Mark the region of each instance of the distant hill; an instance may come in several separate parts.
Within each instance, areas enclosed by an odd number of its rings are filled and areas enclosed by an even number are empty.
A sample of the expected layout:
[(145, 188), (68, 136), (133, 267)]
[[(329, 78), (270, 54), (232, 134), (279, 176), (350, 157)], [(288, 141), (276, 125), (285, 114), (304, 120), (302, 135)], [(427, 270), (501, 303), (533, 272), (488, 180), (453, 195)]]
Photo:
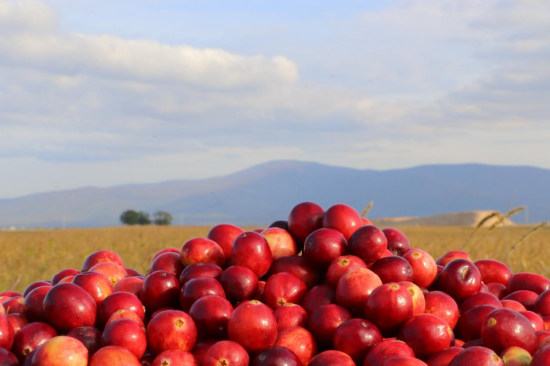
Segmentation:
[(490, 227), (495, 224), (502, 226), (513, 226), (514, 222), (508, 218), (504, 218), (500, 220), (496, 216), (489, 219), (484, 219), (493, 213), (490, 211), (468, 211), (465, 212), (442, 214), (426, 217), (406, 217), (382, 218), (373, 220), (373, 223), (377, 226), (381, 227), (394, 226), (472, 226), (476, 226), (483, 221), (482, 226), (485, 227)]
[(335, 203), (347, 203), (361, 211), (366, 203), (373, 200), (375, 204), (368, 218), (431, 216), (444, 213), (480, 210), (494, 210), (505, 211), (516, 205), (527, 205), (531, 223), (550, 218), (550, 170), (530, 167), (494, 166), (475, 164), (451, 165), (432, 165), (384, 171), (354, 169), (297, 161), (275, 161), (256, 166), (230, 175), (200, 180), (182, 180), (148, 184), (127, 185), (103, 188), (91, 187), (43, 193), (12, 199), (0, 200), (0, 227), (60, 227), (64, 218), (67, 227), (86, 227), (119, 225), (119, 213), (130, 208), (149, 211), (164, 210), (171, 212), (175, 218), (174, 223), (178, 224), (182, 213), (184, 225), (213, 224), (225, 222), (241, 225), (267, 225), (274, 220), (286, 218), (290, 209), (301, 201), (314, 201), (326, 208)]

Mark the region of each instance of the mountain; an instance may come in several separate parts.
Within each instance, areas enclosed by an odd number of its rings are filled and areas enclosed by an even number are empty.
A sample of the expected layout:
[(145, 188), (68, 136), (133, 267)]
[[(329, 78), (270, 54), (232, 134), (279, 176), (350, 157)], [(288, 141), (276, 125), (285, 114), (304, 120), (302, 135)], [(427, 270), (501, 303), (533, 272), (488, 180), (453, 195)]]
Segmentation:
[(87, 227), (119, 225), (119, 214), (129, 208), (151, 212), (163, 210), (173, 213), (175, 224), (179, 224), (181, 214), (185, 225), (212, 224), (226, 222), (241, 225), (266, 225), (278, 219), (285, 219), (293, 205), (303, 201), (314, 201), (326, 208), (335, 203), (348, 203), (360, 211), (371, 200), (375, 202), (369, 218), (396, 217), (420, 217), (452, 212), (483, 210), (507, 211), (514, 205), (527, 205), (530, 223), (550, 219), (550, 170), (520, 166), (493, 166), (477, 164), (447, 165), (432, 165), (384, 171), (352, 169), (298, 161), (275, 161), (256, 166), (230, 175), (200, 180), (180, 180), (149, 184), (124, 185), (104, 188), (92, 187), (36, 194), (18, 198), (0, 200), (0, 227), (61, 227), (63, 220), (67, 227)]

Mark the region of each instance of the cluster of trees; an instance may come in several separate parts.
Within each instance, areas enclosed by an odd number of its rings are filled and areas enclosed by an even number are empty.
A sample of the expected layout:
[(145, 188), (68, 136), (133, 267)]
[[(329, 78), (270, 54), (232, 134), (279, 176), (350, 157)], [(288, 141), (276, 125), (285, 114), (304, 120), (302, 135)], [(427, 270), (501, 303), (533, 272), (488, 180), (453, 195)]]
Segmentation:
[(127, 210), (121, 214), (120, 219), (121, 222), (126, 225), (148, 225), (152, 224), (159, 225), (171, 225), (173, 218), (171, 214), (167, 212), (163, 211), (158, 211), (153, 214), (152, 220), (149, 213), (143, 211)]

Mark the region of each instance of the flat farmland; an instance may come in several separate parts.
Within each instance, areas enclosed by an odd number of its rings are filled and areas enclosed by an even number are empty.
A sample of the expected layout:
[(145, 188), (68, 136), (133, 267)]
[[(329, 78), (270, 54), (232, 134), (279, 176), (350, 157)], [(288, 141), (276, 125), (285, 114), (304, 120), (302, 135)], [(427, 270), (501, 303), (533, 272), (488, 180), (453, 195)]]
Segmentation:
[[(207, 236), (210, 227), (166, 227), (146, 226), (144, 227), (120, 227), (89, 229), (75, 229), (0, 231), (0, 291), (8, 290), (15, 283), (15, 289), (21, 291), (32, 282), (43, 279), (49, 279), (60, 270), (66, 268), (80, 269), (81, 264), (89, 253), (102, 249), (110, 249), (121, 255), (127, 267), (135, 268), (143, 273), (147, 270), (150, 260), (158, 250), (168, 247), (180, 248), (189, 238)], [(412, 246), (426, 250), (436, 259), (447, 251), (465, 249), (474, 260), (488, 258), (500, 260), (508, 264), (514, 272), (529, 271), (550, 277), (550, 228), (546, 227), (532, 233), (508, 255), (509, 250), (534, 227), (529, 226), (500, 227), (492, 231), (480, 229), (468, 240), (474, 229), (470, 227), (399, 227), (410, 239)]]

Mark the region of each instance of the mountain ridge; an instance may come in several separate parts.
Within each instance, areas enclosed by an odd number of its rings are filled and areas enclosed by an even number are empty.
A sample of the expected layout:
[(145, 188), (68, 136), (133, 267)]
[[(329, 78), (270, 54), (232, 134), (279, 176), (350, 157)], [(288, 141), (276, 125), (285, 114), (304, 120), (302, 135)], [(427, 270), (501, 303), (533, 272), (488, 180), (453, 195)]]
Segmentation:
[(183, 213), (184, 224), (193, 225), (201, 224), (210, 225), (224, 221), (241, 225), (266, 225), (278, 219), (284, 219), (294, 205), (303, 201), (314, 201), (326, 208), (335, 203), (350, 204), (360, 211), (371, 199), (376, 203), (371, 214), (374, 218), (412, 216), (430, 216), (443, 213), (478, 210), (495, 210), (506, 211), (513, 205), (525, 205), (529, 207), (529, 215), (533, 222), (550, 218), (550, 194), (547, 188), (550, 184), (550, 170), (527, 166), (498, 166), (474, 163), (448, 165), (438, 164), (388, 170), (358, 169), (293, 160), (276, 160), (251, 167), (231, 174), (202, 179), (171, 180), (153, 183), (135, 184), (131, 183), (107, 187), (87, 186), (73, 189), (38, 193), (16, 198), (0, 199), (0, 227), (59, 227), (64, 221), (67, 227), (116, 226), (120, 212), (130, 208), (147, 211), (166, 210), (172, 213), (176, 220)]

